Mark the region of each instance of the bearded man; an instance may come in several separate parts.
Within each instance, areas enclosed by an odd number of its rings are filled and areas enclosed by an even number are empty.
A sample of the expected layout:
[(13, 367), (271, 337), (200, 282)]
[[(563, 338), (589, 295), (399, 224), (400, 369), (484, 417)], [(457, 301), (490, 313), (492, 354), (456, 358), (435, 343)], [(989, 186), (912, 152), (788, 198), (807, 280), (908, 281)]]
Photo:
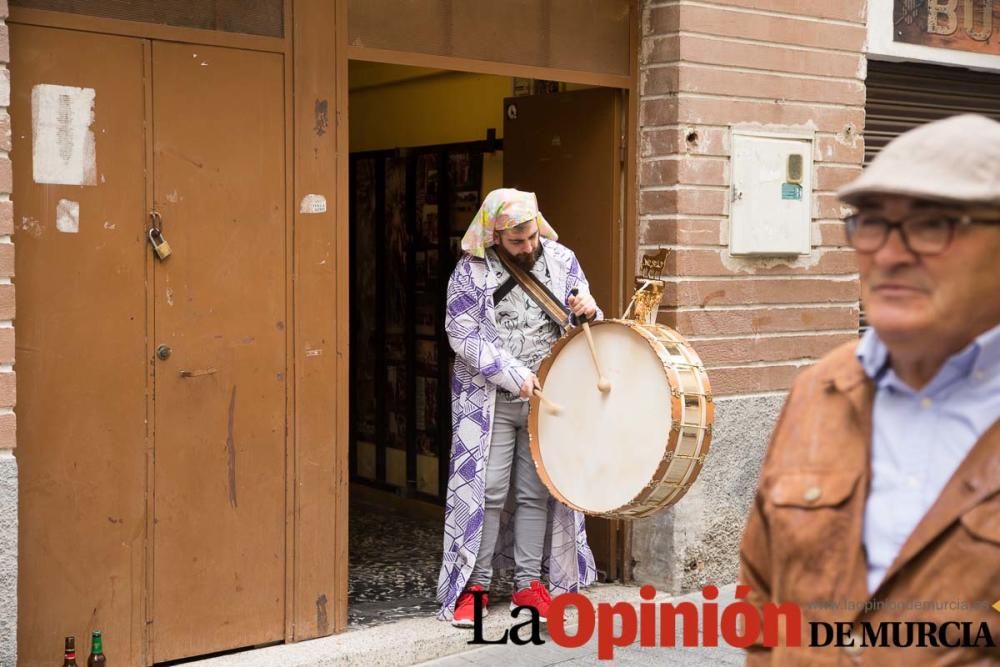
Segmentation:
[[(528, 400), (540, 387), (536, 373), (542, 361), (574, 317), (601, 317), (575, 253), (557, 242), (557, 234), (540, 213), (534, 193), (499, 188), (488, 195), (461, 242), (464, 253), (449, 280), (445, 328), (456, 356), (452, 380), (452, 447), (446, 507), (443, 561), (438, 585), (439, 617), (458, 627), (473, 627), (474, 593), (485, 595), (491, 585), (494, 566), (513, 567), (515, 588), (510, 607), (531, 606), (545, 622), (552, 591), (573, 591), (594, 581), (597, 572), (586, 538), (583, 515), (555, 501), (539, 478), (530, 453), (527, 428)], [(543, 563), (548, 574), (548, 586), (542, 583)]]

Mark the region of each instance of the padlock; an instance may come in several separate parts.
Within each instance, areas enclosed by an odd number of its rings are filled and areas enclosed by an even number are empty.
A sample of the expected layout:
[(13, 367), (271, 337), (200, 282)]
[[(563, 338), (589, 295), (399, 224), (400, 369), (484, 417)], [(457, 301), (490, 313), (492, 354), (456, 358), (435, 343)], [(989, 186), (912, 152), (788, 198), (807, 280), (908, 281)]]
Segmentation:
[(149, 230), (149, 238), (154, 250), (161, 261), (166, 259), (171, 253), (171, 249), (169, 244), (158, 229), (153, 228)]

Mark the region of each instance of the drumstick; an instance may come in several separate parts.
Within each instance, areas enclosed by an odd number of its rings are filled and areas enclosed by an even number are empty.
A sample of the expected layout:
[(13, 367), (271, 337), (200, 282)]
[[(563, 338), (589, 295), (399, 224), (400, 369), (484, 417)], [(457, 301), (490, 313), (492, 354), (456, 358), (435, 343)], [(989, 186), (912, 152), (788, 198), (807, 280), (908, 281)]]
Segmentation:
[[(584, 316), (580, 316), (580, 320), (585, 333), (595, 366), (599, 376), (598, 385), (599, 392), (608, 392), (611, 388), (611, 384), (604, 375), (597, 355), (596, 348), (587, 318)], [(578, 293), (578, 288), (573, 288), (570, 293), (575, 297)]]
[(553, 414), (560, 414), (562, 411), (562, 407), (546, 398), (542, 392), (542, 391), (536, 388), (533, 392), (546, 406)]

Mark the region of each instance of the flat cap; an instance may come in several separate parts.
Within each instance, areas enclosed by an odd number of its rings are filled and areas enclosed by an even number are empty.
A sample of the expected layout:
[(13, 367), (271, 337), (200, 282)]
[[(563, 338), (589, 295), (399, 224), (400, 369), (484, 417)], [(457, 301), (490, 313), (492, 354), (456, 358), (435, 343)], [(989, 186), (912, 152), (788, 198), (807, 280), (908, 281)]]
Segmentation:
[(898, 195), (962, 205), (1000, 206), (1000, 123), (981, 115), (964, 114), (932, 122), (913, 129), (892, 140), (874, 159), (859, 177), (838, 191), (837, 195), (844, 202), (853, 205), (872, 195)]

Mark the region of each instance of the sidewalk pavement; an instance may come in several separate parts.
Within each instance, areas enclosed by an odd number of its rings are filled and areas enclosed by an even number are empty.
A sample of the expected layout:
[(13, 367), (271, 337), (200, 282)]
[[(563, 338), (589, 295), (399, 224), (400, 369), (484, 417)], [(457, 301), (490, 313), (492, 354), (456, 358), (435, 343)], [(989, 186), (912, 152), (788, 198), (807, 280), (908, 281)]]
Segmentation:
[[(439, 666), (498, 665), (505, 667), (538, 667), (544, 665), (594, 665), (599, 664), (687, 666), (743, 665), (743, 651), (728, 646), (715, 648), (653, 648), (625, 647), (616, 649), (613, 661), (598, 661), (596, 639), (577, 649), (566, 649), (556, 646), (545, 634), (546, 643), (540, 646), (498, 645), (469, 647), (473, 631), (458, 629), (431, 616), (352, 630), (330, 637), (286, 645), (277, 646), (187, 663), (193, 667), (329, 667), (345, 665), (400, 667), (422, 664)], [(595, 606), (602, 602), (627, 602), (636, 607), (641, 601), (638, 586), (596, 585), (586, 589), (585, 594)], [(509, 600), (503, 599), (490, 606), (490, 614), (483, 622), (483, 637), (494, 639), (522, 619), (511, 619), (508, 609)], [(679, 598), (659, 594), (652, 602), (678, 602), (689, 599), (697, 604), (703, 600), (700, 592)], [(733, 599), (735, 585), (721, 587), (717, 602), (721, 608)], [(571, 631), (573, 621), (567, 621), (566, 628)]]

